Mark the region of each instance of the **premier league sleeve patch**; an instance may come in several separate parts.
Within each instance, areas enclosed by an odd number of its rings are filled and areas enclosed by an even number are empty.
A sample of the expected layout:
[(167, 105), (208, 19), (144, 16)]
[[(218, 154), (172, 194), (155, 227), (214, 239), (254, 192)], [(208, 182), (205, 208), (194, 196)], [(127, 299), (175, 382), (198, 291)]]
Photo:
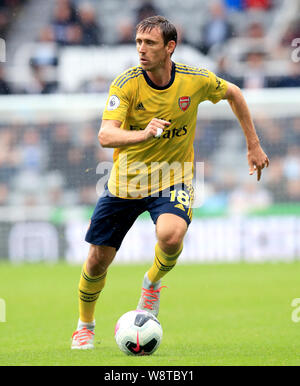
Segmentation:
[(115, 95), (111, 95), (108, 101), (107, 106), (107, 110), (111, 111), (117, 109), (119, 107), (120, 103), (120, 99)]

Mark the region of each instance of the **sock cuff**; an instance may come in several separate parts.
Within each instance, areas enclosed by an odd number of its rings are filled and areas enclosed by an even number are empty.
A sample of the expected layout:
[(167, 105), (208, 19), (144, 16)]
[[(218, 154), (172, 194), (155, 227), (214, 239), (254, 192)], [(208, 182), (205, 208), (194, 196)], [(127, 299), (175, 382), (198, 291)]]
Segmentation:
[(183, 242), (181, 245), (179, 249), (176, 253), (171, 255), (167, 254), (160, 248), (158, 242), (155, 246), (155, 252), (156, 256), (158, 256), (166, 260), (166, 261), (170, 261), (177, 260), (177, 259), (181, 253), (183, 248)]
[(90, 276), (87, 272), (86, 266), (87, 262), (85, 260), (85, 262), (82, 269), (82, 277), (87, 281), (93, 283), (103, 280), (106, 276), (107, 275), (107, 271), (106, 271), (102, 274), (98, 276)]

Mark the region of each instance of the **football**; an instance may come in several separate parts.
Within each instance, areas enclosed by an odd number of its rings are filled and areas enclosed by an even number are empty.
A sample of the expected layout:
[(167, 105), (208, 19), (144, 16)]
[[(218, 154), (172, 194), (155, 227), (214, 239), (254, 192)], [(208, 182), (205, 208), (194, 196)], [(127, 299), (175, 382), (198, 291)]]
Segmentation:
[(117, 322), (115, 328), (115, 339), (117, 344), (121, 351), (128, 355), (133, 355), (137, 356), (153, 354), (158, 348), (161, 342), (163, 333), (161, 325), (157, 318), (147, 311), (136, 310), (130, 311), (122, 315)]

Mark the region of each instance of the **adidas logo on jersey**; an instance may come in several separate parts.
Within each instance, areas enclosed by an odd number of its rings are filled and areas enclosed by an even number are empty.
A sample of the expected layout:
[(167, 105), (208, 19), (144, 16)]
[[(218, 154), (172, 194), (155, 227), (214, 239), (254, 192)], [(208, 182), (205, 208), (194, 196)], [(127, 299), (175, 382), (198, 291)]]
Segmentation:
[(136, 110), (141, 110), (145, 111), (145, 109), (142, 102), (141, 102), (136, 106)]

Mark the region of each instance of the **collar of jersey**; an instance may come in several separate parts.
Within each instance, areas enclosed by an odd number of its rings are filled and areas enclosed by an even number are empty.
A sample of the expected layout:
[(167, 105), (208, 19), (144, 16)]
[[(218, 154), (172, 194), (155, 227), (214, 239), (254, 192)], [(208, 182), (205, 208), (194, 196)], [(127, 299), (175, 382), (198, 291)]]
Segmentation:
[(164, 86), (158, 86), (154, 83), (151, 80), (147, 74), (146, 71), (142, 70), (144, 77), (148, 85), (153, 88), (157, 90), (164, 90), (168, 88), (173, 84), (175, 77), (175, 64), (173, 61), (172, 63), (171, 78), (168, 84)]

